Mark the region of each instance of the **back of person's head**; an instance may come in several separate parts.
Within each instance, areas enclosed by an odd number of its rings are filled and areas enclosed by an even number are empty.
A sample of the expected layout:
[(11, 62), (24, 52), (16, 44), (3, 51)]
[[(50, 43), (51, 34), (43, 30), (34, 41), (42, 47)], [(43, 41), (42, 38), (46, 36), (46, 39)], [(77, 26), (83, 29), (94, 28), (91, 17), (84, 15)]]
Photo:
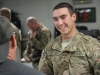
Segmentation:
[(62, 2), (58, 4), (53, 8), (53, 11), (61, 8), (67, 8), (69, 11), (70, 15), (71, 15), (75, 12), (73, 7), (71, 7), (73, 6), (66, 2)]
[(6, 17), (2, 16), (0, 16), (0, 63), (1, 63), (6, 60), (8, 55), (9, 49), (9, 43), (11, 38), (13, 34), (13, 30), (10, 24), (10, 22)]
[(10, 20), (11, 20), (11, 10), (9, 8), (5, 8), (5, 7), (1, 9), (0, 8), (0, 12), (1, 16), (4, 16)]

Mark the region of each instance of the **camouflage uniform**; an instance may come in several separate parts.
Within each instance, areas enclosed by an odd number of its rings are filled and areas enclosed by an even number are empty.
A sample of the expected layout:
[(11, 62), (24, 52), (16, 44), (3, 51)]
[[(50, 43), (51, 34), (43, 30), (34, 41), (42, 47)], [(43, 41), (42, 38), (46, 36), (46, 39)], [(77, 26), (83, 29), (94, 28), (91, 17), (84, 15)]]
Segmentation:
[(61, 40), (61, 35), (59, 36), (53, 41), (47, 45), (42, 54), (42, 56), (40, 60), (39, 66), (39, 70), (45, 73), (47, 74), (45, 75), (58, 75), (59, 72), (61, 68), (62, 63), (64, 62), (65, 58), (69, 52), (70, 53), (72, 54), (69, 60), (69, 64), (66, 66), (65, 67), (61, 75), (100, 75), (100, 44), (97, 40), (97, 39), (91, 37), (78, 32), (74, 37), (72, 41), (69, 45), (65, 47), (63, 51), (62, 50), (61, 46), (62, 38)]
[(13, 29), (13, 31), (14, 31), (16, 35), (15, 36), (17, 44), (17, 48), (15, 56), (15, 60), (19, 62), (21, 62), (21, 33), (19, 33), (19, 30), (12, 22), (11, 25)]
[[(50, 43), (51, 37), (51, 33), (49, 29), (43, 25), (41, 25), (39, 29), (36, 31), (36, 35), (35, 38), (29, 38), (28, 44), (26, 49), (24, 53), (24, 57), (27, 57), (32, 61), (33, 65), (34, 68), (38, 69), (38, 66), (41, 55), (42, 50), (43, 50), (48, 43), (49, 41)], [(29, 34), (29, 36), (30, 36), (30, 35)]]

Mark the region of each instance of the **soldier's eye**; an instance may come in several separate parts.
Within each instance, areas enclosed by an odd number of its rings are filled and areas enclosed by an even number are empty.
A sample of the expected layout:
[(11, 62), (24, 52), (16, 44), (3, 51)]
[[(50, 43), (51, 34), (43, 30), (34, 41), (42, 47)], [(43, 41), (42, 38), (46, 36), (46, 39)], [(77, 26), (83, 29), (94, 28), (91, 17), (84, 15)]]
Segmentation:
[(61, 19), (65, 19), (64, 15), (62, 18), (61, 16)]
[(56, 19), (55, 17), (54, 21), (58, 21), (57, 17)]

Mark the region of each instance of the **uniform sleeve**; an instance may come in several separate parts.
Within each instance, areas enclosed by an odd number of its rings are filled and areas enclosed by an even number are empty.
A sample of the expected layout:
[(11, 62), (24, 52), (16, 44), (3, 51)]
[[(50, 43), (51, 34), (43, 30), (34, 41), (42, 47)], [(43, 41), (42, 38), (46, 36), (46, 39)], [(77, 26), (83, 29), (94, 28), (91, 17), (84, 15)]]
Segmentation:
[(89, 45), (88, 43), (87, 52), (88, 60), (90, 64), (94, 71), (94, 74), (92, 75), (100, 75), (100, 43), (96, 40), (92, 40), (92, 41)]
[(49, 59), (48, 58), (48, 57), (45, 51), (43, 49), (41, 57), (39, 64), (39, 70), (46, 74), (47, 75), (53, 75), (53, 70), (52, 65)]
[(30, 53), (31, 55), (31, 42), (29, 40), (27, 44), (26, 50), (25, 50), (23, 55), (25, 56), (23, 57), (28, 57), (29, 58)]
[(21, 32), (20, 34), (18, 29), (17, 34), (18, 41), (17, 39), (18, 44), (17, 45), (21, 56)]
[(16, 34), (17, 46), (20, 54), (21, 56), (21, 33), (19, 33), (19, 30), (16, 30)]
[(31, 40), (33, 43), (34, 48), (38, 49), (39, 50), (43, 50), (48, 43), (49, 41), (50, 43), (51, 37), (51, 32), (48, 30), (44, 30), (46, 31), (42, 31), (41, 34), (40, 40), (39, 40), (36, 38), (31, 38)]

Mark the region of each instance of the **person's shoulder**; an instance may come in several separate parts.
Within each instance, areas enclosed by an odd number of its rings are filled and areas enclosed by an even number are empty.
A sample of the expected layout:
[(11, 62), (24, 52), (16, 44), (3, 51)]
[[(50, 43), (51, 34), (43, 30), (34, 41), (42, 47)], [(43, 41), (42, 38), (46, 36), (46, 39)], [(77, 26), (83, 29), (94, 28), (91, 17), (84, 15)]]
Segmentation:
[[(43, 73), (35, 69), (34, 69), (22, 64), (23, 63), (19, 63), (15, 61), (11, 60), (7, 60), (8, 67), (10, 68), (10, 65), (13, 72), (14, 73), (16, 73), (13, 75), (35, 75), (33, 74), (38, 75), (45, 75)], [(13, 69), (14, 69), (14, 70), (13, 71)]]
[(46, 48), (51, 48), (52, 46), (60, 41), (61, 41), (61, 35), (60, 35), (53, 40), (47, 44)]
[(52, 35), (51, 32), (46, 26), (42, 25), (41, 24), (42, 27), (40, 29), (41, 33), (39, 34), (43, 34)]
[(95, 38), (91, 36), (87, 35), (85, 35), (81, 33), (82, 37), (82, 40), (86, 43), (97, 42), (99, 41)]
[(43, 31), (50, 31), (49, 28), (48, 29), (45, 25), (41, 24), (42, 28), (40, 29)]
[(12, 28), (17, 29), (15, 30), (19, 30), (12, 22), (11, 24)]
[(20, 35), (19, 30), (12, 22), (11, 25), (13, 29), (14, 32), (18, 35)]
[(84, 35), (82, 32), (81, 35), (82, 37), (80, 41), (87, 47), (92, 46), (99, 46), (100, 44), (100, 43), (97, 39), (93, 37), (88, 35)]

